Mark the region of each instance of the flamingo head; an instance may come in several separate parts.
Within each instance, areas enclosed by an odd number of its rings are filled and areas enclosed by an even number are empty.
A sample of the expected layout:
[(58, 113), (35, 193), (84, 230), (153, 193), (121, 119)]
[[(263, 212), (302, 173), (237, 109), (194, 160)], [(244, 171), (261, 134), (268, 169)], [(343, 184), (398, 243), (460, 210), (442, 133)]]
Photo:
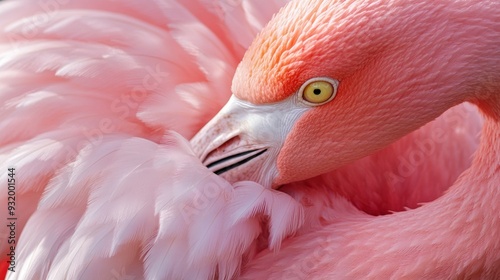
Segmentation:
[(450, 40), (461, 46), (474, 40), (460, 22), (454, 23), (446, 20), (456, 10), (450, 11), (445, 4), (428, 1), (415, 2), (410, 5), (396, 1), (293, 1), (280, 11), (254, 40), (237, 69), (232, 84), (233, 95), (225, 106), (192, 140), (195, 151), (208, 168), (230, 181), (252, 180), (274, 189), (283, 184), (309, 178), (335, 169), (380, 149), (438, 116), (448, 108), (465, 100), (464, 87), (475, 92), (480, 83), (472, 79), (467, 64), (474, 56), (465, 56), (467, 49), (456, 47)]

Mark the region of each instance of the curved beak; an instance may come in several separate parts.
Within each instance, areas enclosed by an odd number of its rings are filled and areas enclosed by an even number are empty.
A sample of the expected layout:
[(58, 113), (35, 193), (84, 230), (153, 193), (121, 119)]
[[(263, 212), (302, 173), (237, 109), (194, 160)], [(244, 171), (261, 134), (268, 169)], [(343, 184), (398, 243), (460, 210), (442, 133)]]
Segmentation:
[(194, 151), (208, 169), (223, 177), (231, 183), (244, 180), (256, 181), (266, 187), (271, 187), (274, 179), (279, 175), (276, 166), (276, 159), (287, 135), (298, 118), (307, 109), (289, 103), (294, 103), (295, 99), (271, 104), (257, 105), (244, 101), (232, 96), (228, 102), (214, 118), (210, 121), (195, 135), (191, 141)]

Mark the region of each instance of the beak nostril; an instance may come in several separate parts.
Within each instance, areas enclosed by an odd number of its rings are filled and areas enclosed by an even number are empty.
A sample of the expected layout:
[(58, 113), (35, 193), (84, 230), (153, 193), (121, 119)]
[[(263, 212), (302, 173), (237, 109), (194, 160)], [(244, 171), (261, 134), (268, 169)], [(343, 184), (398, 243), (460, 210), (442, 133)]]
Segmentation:
[[(253, 154), (239, 161), (214, 171), (215, 174), (219, 175), (225, 172), (242, 165), (259, 156), (267, 151), (267, 149), (260, 150), (256, 149), (257, 150), (253, 150), (242, 153), (241, 153), (237, 156), (240, 157), (244, 155), (251, 154)], [(235, 158), (231, 156), (227, 158), (221, 161), (221, 162), (225, 162), (233, 158)], [(253, 152), (258, 152), (256, 153)]]
[(257, 157), (258, 157), (267, 151), (267, 147), (261, 147), (253, 145), (246, 145), (244, 140), (239, 135), (235, 135), (225, 142), (220, 138), (210, 143), (210, 146), (206, 149), (207, 154), (203, 158), (202, 163), (211, 171), (218, 175), (242, 165)]
[(205, 163), (205, 161), (216, 153), (224, 153), (226, 148), (230, 147), (235, 143), (240, 141), (240, 137), (238, 135), (231, 138), (225, 142), (221, 145), (214, 149), (208, 153), (207, 153), (205, 157), (201, 160), (204, 165)]
[(255, 150), (250, 150), (242, 152), (232, 155), (226, 157), (219, 160), (213, 162), (205, 166), (208, 168), (210, 168), (221, 163), (232, 159), (241, 157), (259, 150), (260, 149), (253, 149)]

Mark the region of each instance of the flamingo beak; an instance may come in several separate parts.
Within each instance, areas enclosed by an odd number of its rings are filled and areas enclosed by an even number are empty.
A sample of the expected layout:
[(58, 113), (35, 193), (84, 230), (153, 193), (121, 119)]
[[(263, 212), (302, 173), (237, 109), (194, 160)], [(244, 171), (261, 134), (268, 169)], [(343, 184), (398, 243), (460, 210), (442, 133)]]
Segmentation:
[(208, 169), (232, 183), (244, 180), (249, 180), (257, 182), (267, 187), (271, 187), (274, 179), (279, 175), (276, 166), (276, 160), (286, 137), (297, 119), (306, 109), (289, 104), (294, 101), (286, 100), (281, 102), (270, 104), (256, 105), (232, 96), (228, 102), (214, 118), (210, 121), (195, 135), (191, 141), (194, 151)]

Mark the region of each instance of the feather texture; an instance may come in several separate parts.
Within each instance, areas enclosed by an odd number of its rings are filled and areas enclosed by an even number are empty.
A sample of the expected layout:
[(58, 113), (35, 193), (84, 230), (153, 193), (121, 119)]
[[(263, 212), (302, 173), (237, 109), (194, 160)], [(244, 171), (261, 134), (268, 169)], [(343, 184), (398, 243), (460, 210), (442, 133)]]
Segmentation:
[[(281, 3), (233, 5), (223, 1), (149, 1), (146, 5), (132, 1), (26, 1), (1, 3), (0, 14), (3, 30), (0, 34), (0, 100), (1, 104), (0, 137), (2, 168), (13, 166), (17, 169), (17, 197), (23, 202), (18, 211), (17, 232), (22, 233), (16, 250), (20, 263), (8, 279), (80, 279), (129, 275), (163, 278), (167, 275), (189, 279), (205, 279), (216, 273), (227, 280), (238, 273), (243, 255), (248, 254), (262, 230), (263, 220), (272, 218), (270, 238), (274, 247), (301, 224), (301, 207), (287, 195), (250, 183), (242, 183), (234, 188), (207, 171), (192, 154), (188, 143), (180, 136), (162, 136), (169, 130), (174, 130), (186, 137), (192, 136), (229, 99), (232, 74), (250, 40), (235, 40), (242, 32), (226, 27), (226, 21), (246, 28), (250, 34), (256, 34)], [(183, 212), (182, 204), (195, 207), (200, 193), (207, 187), (209, 191), (221, 190), (224, 199), (216, 199), (204, 212)], [(260, 199), (244, 206), (249, 209), (238, 209), (239, 204), (250, 193)], [(286, 220), (281, 211), (297, 213)], [(280, 210), (278, 202), (286, 202), (291, 206)], [(8, 242), (1, 242), (0, 250), (6, 252)], [(1, 192), (0, 202), (6, 204), (6, 193)], [(231, 12), (237, 12), (243, 18), (233, 18)]]
[[(190, 0), (108, 1), (19, 0), (0, 3), (0, 170), (16, 167), (17, 212), (17, 271), (7, 275), (9, 279), (233, 279), (242, 274), (244, 279), (302, 279), (350, 276), (357, 278), (374, 276), (378, 270), (391, 277), (389, 263), (399, 264), (407, 252), (407, 245), (433, 251), (433, 245), (445, 239), (432, 235), (437, 240), (413, 239), (411, 233), (422, 228), (417, 226), (401, 229), (395, 215), (373, 216), (396, 211), (406, 221), (416, 218), (427, 227), (458, 229), (467, 219), (439, 225), (428, 222), (424, 210), (434, 207), (429, 202), (439, 197), (471, 163), (482, 122), (476, 110), (469, 105), (461, 105), (386, 148), (343, 168), (306, 181), (285, 185), (279, 190), (267, 189), (253, 182), (239, 182), (232, 185), (207, 170), (194, 155), (188, 141), (229, 99), (232, 76), (245, 50), (259, 31), (287, 1)], [(408, 271), (396, 270), (404, 276), (415, 276), (417, 269), (427, 270), (429, 276), (442, 276), (446, 273), (433, 270), (428, 260), (416, 259)], [(0, 229), (0, 254), (9, 252), (6, 226)], [(450, 264), (455, 271), (466, 271), (467, 260)], [(435, 131), (440, 131), (438, 139), (430, 144), (425, 142)], [(0, 205), (7, 205), (7, 192), (0, 192)], [(489, 236), (484, 228), (474, 228), (478, 236)], [(471, 196), (469, 205), (482, 204), (477, 196)], [(482, 246), (470, 253), (480, 259)], [(0, 181), (5, 183), (8, 174), (0, 171)], [(486, 245), (496, 250), (500, 245), (492, 241)], [(8, 212), (0, 210), (0, 219), (6, 220)], [(470, 218), (481, 218), (481, 212), (475, 211)], [(446, 266), (451, 260), (434, 258)], [(413, 160), (416, 154), (425, 155), (418, 162)], [(495, 262), (493, 252), (485, 262)], [(370, 236), (378, 227), (386, 230)], [(459, 240), (456, 246), (444, 244), (461, 251)]]

